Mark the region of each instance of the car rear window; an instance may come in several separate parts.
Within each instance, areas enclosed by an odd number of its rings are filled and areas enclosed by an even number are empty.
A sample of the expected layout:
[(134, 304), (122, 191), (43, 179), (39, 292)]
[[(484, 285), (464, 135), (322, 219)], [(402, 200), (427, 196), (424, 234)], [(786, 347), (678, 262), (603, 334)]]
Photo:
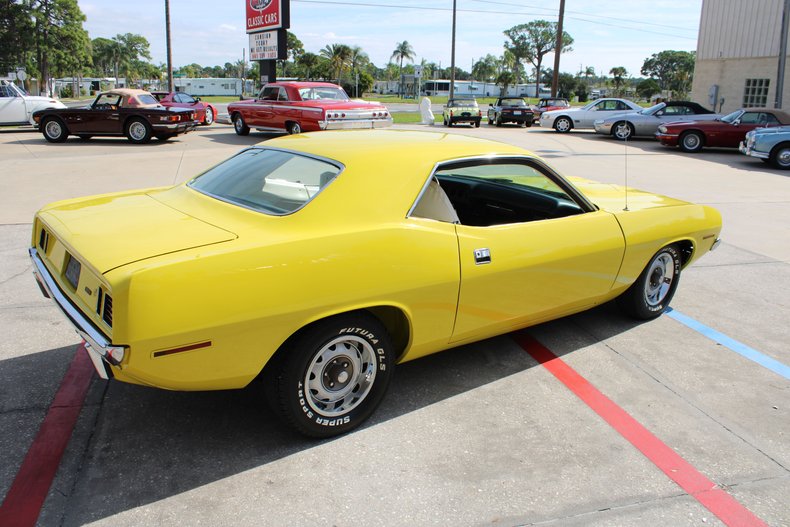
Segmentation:
[(303, 207), (310, 201), (341, 172), (342, 166), (326, 160), (283, 151), (263, 148), (251, 148), (243, 151), (193, 179), (188, 184), (191, 188), (218, 199), (257, 211), (272, 215), (284, 215), (292, 213)]

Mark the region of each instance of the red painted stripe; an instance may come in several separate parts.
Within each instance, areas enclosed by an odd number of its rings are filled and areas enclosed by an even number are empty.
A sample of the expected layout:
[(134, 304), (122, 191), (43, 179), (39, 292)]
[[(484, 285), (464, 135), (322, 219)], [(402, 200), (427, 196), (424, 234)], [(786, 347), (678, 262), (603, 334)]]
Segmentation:
[(767, 525), (732, 497), (699, 472), (679, 455), (644, 427), (624, 410), (604, 395), (576, 371), (528, 334), (521, 332), (513, 335), (518, 344), (636, 448), (686, 492), (698, 501), (728, 526), (752, 527)]
[(84, 345), (80, 345), (65, 375), (34, 440), (28, 451), (18, 472), (0, 508), (0, 524), (4, 527), (27, 527), (35, 525), (54, 478), (80, 412), (91, 381), (94, 369), (92, 363), (85, 350)]

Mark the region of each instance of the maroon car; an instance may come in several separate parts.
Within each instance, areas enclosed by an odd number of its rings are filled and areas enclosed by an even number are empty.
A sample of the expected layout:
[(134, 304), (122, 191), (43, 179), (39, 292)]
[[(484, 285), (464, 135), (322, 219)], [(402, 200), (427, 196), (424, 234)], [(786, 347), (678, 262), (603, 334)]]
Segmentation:
[(202, 102), (201, 99), (182, 92), (152, 92), (152, 94), (159, 102), (163, 106), (167, 108), (185, 108), (194, 110), (197, 120), (202, 124), (207, 126), (212, 124), (217, 114), (216, 109), (213, 105)]
[(665, 146), (677, 146), (683, 151), (692, 153), (701, 151), (703, 147), (722, 147), (737, 148), (744, 139), (746, 133), (756, 128), (777, 126), (790, 124), (790, 115), (780, 110), (764, 108), (748, 108), (735, 111), (719, 119), (684, 122), (673, 122), (660, 125), (655, 135), (658, 140)]
[(261, 131), (286, 132), (290, 134), (313, 131), (360, 128), (377, 128), (391, 126), (392, 118), (384, 105), (376, 102), (367, 102), (357, 99), (350, 99), (340, 86), (324, 82), (299, 82), (290, 81), (266, 84), (256, 99), (235, 102), (228, 105), (228, 114), (238, 135), (247, 135), (252, 127)]

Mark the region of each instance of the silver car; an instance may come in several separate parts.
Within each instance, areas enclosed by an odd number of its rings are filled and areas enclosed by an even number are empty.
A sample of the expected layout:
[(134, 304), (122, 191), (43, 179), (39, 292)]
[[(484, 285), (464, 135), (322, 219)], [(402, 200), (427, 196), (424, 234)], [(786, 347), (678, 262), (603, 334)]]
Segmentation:
[(633, 112), (642, 108), (631, 100), (611, 98), (605, 98), (593, 101), (581, 108), (566, 108), (544, 112), (540, 117), (540, 127), (550, 127), (561, 133), (566, 133), (573, 129), (593, 129), (595, 121), (606, 117)]
[(648, 136), (653, 137), (661, 124), (678, 121), (711, 120), (721, 116), (696, 103), (684, 101), (672, 101), (670, 102), (663, 102), (637, 112), (607, 117), (603, 119), (599, 119), (594, 122), (595, 131), (600, 134), (609, 135), (621, 140), (626, 140), (636, 136)]

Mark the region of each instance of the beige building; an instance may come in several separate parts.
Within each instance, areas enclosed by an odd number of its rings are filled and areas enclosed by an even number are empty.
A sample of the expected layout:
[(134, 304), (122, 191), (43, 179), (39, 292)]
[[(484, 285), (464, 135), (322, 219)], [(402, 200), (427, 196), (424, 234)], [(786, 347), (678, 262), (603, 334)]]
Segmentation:
[[(715, 98), (716, 109), (726, 113), (742, 107), (774, 107), (779, 61), (780, 41), (784, 0), (703, 0), (696, 60), (691, 99), (713, 107)], [(790, 108), (790, 80), (785, 73), (783, 96), (783, 108)]]

